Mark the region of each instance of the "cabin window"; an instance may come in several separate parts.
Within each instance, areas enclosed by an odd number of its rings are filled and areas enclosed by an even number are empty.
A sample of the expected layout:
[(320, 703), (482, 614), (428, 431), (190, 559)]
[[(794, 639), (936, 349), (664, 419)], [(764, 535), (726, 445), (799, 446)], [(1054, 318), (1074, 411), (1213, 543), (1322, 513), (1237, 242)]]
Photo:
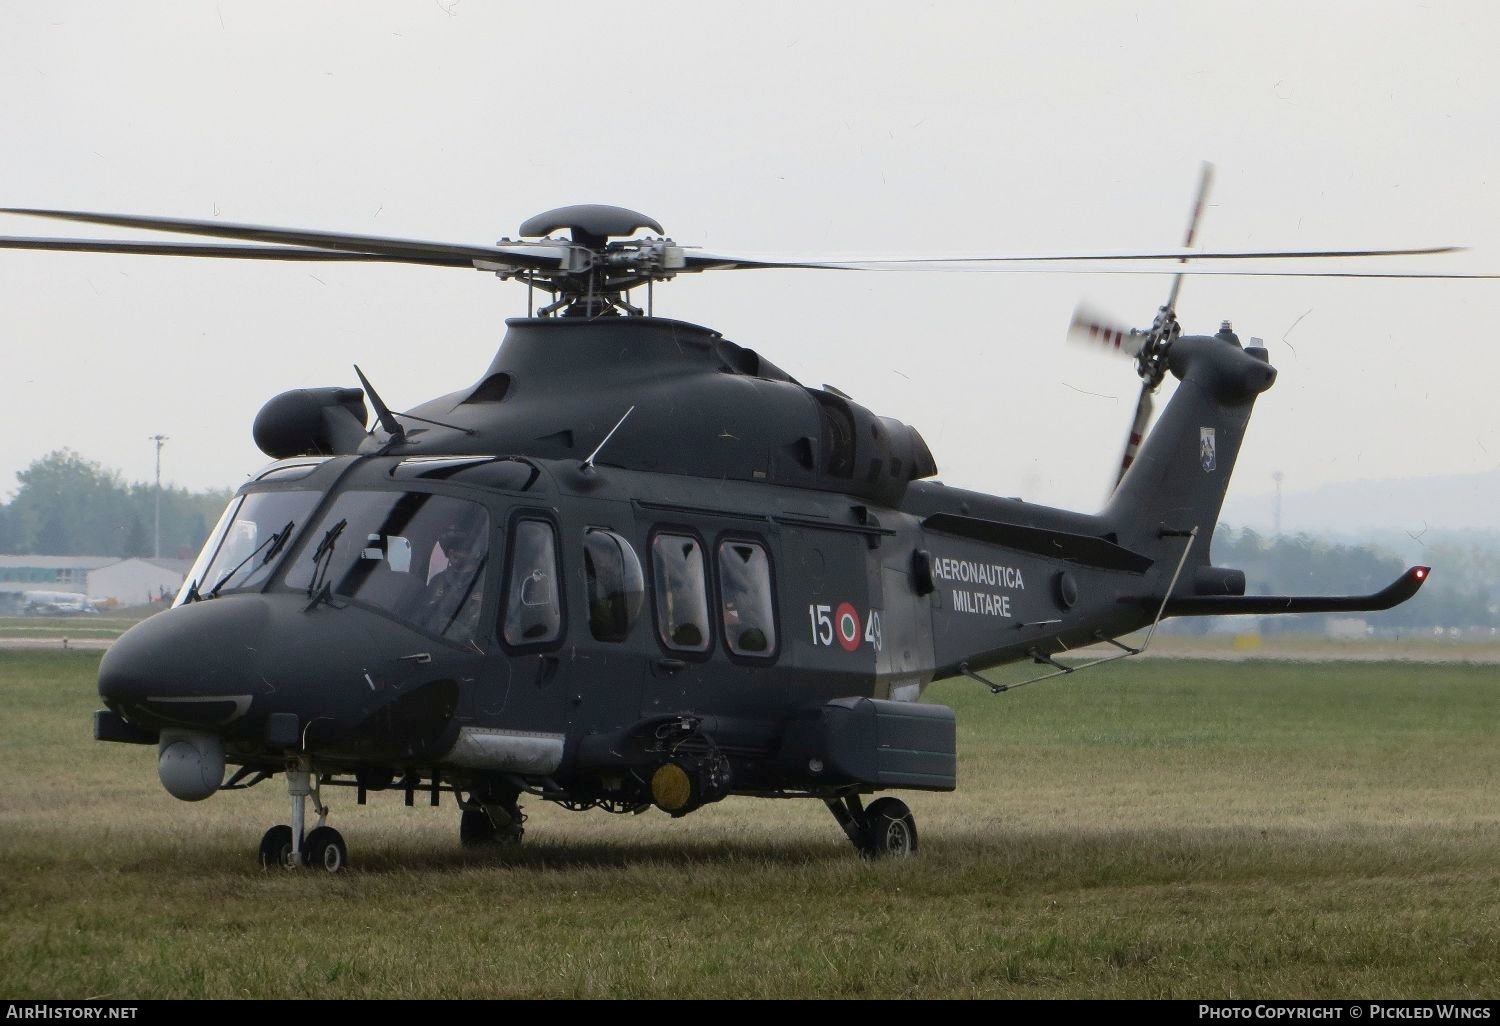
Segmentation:
[(471, 501), (424, 492), (352, 491), (339, 495), (304, 543), (286, 576), (286, 585), (317, 595), (326, 585), (330, 594), (383, 612), (416, 629), (460, 644), (472, 639), (479, 624), (489, 544), (489, 515), (483, 506)]
[(688, 652), (707, 652), (710, 642), (706, 573), (701, 543), (696, 538), (677, 534), (659, 534), (652, 540), (652, 559), (658, 630), (662, 643), (671, 649)]
[(618, 642), (624, 641), (641, 610), (645, 593), (643, 574), (639, 560), (629, 542), (619, 535), (601, 528), (588, 528), (584, 535), (584, 565), (587, 589), (590, 630), (594, 638), (601, 641)]
[(768, 658), (775, 654), (776, 636), (770, 561), (765, 547), (755, 542), (731, 539), (719, 543), (718, 564), (722, 619), (725, 641), (731, 653), (742, 656)]
[(562, 627), (561, 600), (557, 584), (559, 580), (555, 533), (550, 523), (538, 520), (522, 520), (517, 523), (512, 541), (513, 551), (503, 628), (503, 638), (510, 646), (530, 646), (554, 641), (560, 636)]

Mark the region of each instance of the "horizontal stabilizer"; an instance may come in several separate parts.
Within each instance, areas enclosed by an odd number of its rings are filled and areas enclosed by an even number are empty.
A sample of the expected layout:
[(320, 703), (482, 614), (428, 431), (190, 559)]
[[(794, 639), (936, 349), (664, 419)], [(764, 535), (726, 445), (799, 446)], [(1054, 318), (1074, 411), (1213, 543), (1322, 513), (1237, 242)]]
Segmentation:
[(1430, 572), (1430, 567), (1418, 566), (1411, 568), (1385, 589), (1369, 595), (1359, 596), (1204, 596), (1172, 598), (1165, 604), (1164, 616), (1196, 615), (1322, 613), (1372, 611), (1389, 609), (1413, 597), (1421, 587)]
[(925, 529), (998, 545), (1038, 555), (1103, 569), (1143, 573), (1155, 562), (1151, 558), (1121, 546), (1106, 538), (939, 512), (922, 520)]

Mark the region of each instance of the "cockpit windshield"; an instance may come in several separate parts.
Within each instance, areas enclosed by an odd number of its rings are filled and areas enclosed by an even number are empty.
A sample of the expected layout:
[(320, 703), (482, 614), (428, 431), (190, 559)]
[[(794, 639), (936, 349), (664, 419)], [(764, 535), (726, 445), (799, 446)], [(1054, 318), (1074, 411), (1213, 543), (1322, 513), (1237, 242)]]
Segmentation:
[(286, 575), (287, 586), (306, 590), (311, 598), (326, 597), (347, 599), (385, 612), (417, 629), (460, 643), (472, 638), (478, 625), (489, 546), (489, 515), (481, 504), (448, 496), (422, 492), (350, 491), (339, 496), (314, 529)]
[(286, 550), (292, 535), (298, 533), (318, 501), (321, 493), (304, 490), (278, 490), (245, 494), (232, 500), (203, 548), (174, 604), (211, 597), (234, 591), (257, 589), (265, 584), (279, 554)]

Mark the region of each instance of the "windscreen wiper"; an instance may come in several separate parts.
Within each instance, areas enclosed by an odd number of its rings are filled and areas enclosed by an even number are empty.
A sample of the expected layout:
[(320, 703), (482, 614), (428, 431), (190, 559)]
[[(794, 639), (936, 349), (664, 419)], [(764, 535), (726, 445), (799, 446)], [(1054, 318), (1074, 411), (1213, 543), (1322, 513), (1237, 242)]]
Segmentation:
[(307, 589), (307, 593), (311, 600), (303, 611), (308, 611), (330, 597), (331, 589), (326, 579), (332, 556), (337, 540), (347, 525), (346, 517), (329, 528), (318, 544), (312, 556), (314, 564), (312, 576)]
[(273, 534), (229, 571), (204, 595), (195, 597), (214, 598), (223, 586), (258, 555), (262, 549), (268, 549), (261, 562), (262, 566), (268, 564), (285, 544), (294, 527), (294, 521), (289, 521), (281, 531)]

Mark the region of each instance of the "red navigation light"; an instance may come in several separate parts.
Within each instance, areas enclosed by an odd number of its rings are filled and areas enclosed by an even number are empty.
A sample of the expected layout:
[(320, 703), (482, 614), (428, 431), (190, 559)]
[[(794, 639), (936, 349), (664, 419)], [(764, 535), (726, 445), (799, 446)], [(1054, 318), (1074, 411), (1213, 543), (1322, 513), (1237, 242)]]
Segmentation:
[(1414, 569), (1414, 576), (1419, 580), (1425, 579), (1429, 569), (1425, 567), (1418, 567)]

